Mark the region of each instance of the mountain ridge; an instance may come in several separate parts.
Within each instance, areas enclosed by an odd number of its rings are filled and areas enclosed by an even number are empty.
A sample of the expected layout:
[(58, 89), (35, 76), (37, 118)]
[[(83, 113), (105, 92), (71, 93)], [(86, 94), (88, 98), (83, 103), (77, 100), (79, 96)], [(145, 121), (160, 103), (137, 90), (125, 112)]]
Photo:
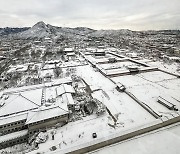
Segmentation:
[(116, 37), (119, 35), (126, 35), (130, 36), (134, 34), (135, 33), (147, 33), (152, 34), (155, 32), (159, 32), (167, 34), (172, 32), (180, 34), (180, 30), (161, 30), (157, 31), (153, 30), (145, 31), (133, 31), (128, 29), (124, 29), (112, 30), (111, 29), (107, 30), (95, 30), (91, 28), (85, 27), (78, 27), (74, 28), (66, 27), (61, 27), (55, 26), (48, 24), (46, 24), (42, 21), (40, 21), (31, 27), (13, 28), (8, 27), (4, 28), (0, 28), (0, 37), (10, 37), (8, 36), (15, 38), (30, 39), (37, 38), (52, 37), (61, 36), (69, 38), (73, 38), (77, 39), (82, 37), (86, 37), (90, 36), (95, 37), (104, 37), (109, 36)]

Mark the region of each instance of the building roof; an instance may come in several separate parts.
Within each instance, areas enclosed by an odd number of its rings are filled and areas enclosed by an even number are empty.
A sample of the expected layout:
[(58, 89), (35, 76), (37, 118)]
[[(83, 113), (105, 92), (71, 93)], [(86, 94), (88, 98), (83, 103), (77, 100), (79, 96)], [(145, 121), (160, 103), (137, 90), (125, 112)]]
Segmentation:
[(73, 48), (65, 48), (64, 51), (67, 52), (73, 52)]
[(69, 105), (74, 105), (75, 103), (73, 99), (71, 94), (69, 93), (64, 93), (62, 96), (62, 101), (63, 103), (67, 103), (68, 105), (71, 104)]
[(44, 84), (39, 84), (37, 85), (33, 85), (20, 87), (14, 88), (5, 89), (3, 92), (5, 94), (10, 94), (8, 93), (12, 94), (15, 93), (13, 94), (17, 94), (21, 92), (33, 90), (38, 89), (42, 89), (44, 86)]
[(71, 53), (67, 53), (67, 56), (75, 56), (75, 53), (73, 52)]
[(55, 68), (55, 64), (53, 63), (46, 63), (43, 68), (43, 70), (54, 69)]
[[(26, 121), (27, 123), (31, 123), (42, 120), (50, 118), (68, 113), (68, 109), (66, 105), (71, 104), (74, 102), (72, 97), (71, 94), (75, 92), (72, 86), (64, 83), (72, 83), (72, 81), (69, 77), (64, 79), (56, 80), (55, 81), (48, 84), (43, 85), (41, 84), (38, 86), (28, 86), (28, 87), (12, 89), (5, 92), (0, 92), (3, 96), (0, 102), (2, 105), (0, 108), (0, 125), (5, 125), (3, 124), (11, 123), (16, 121), (28, 119)], [(55, 99), (56, 102), (52, 104), (48, 107), (44, 108), (41, 103), (42, 95), (42, 87), (46, 88), (45, 98), (51, 98)], [(57, 92), (59, 96), (65, 93), (69, 93), (71, 95), (64, 95), (64, 99), (62, 102), (62, 97), (57, 97)]]
[(18, 138), (22, 136), (24, 136), (28, 134), (28, 130), (24, 130), (16, 132), (1, 136), (0, 139), (0, 143), (1, 143), (11, 140)]
[(56, 100), (56, 105), (63, 109), (64, 110), (68, 111), (68, 107), (67, 104), (68, 106), (67, 102), (63, 102), (63, 101), (62, 97), (57, 97)]
[[(64, 83), (72, 83), (72, 80), (69, 76), (68, 78), (64, 78), (56, 80), (52, 80), (54, 81), (50, 84), (54, 86), (60, 85)], [(45, 83), (45, 85), (46, 85), (46, 84)]]
[(44, 62), (47, 64), (51, 64), (60, 63), (60, 60), (51, 60)]
[(28, 70), (28, 65), (17, 65), (15, 66), (11, 66), (11, 67), (7, 72), (7, 73), (18, 72), (23, 72)]
[(21, 113), (19, 114), (14, 114), (10, 116), (6, 117), (1, 117), (0, 120), (0, 125), (3, 125), (11, 123), (22, 120), (25, 120), (27, 117), (27, 113)]
[(46, 83), (42, 84), (35, 85), (25, 86), (16, 88), (12, 88), (6, 89), (2, 92), (0, 92), (0, 96), (2, 94), (10, 94), (8, 93), (13, 94), (13, 93), (15, 94), (19, 94), (21, 92), (25, 92), (29, 93), (27, 92), (33, 90), (38, 89), (42, 89), (44, 87), (54, 86), (61, 85), (63, 83), (72, 83), (72, 79), (69, 77), (65, 77), (67, 78), (56, 79), (51, 82)]
[(65, 93), (75, 93), (74, 88), (70, 85), (65, 84), (61, 84), (60, 86), (56, 88), (56, 89), (57, 96), (59, 96)]
[(63, 109), (58, 106), (52, 106), (54, 107), (49, 106), (51, 107), (42, 107), (38, 109), (31, 111), (29, 111), (26, 122), (26, 124), (29, 124), (44, 120), (59, 116), (70, 113), (68, 111)]
[(94, 53), (105, 53), (105, 50), (103, 49), (97, 49), (99, 50), (95, 50)]
[(27, 99), (28, 99), (36, 104), (36, 105), (41, 106), (42, 91), (42, 89), (36, 89), (32, 90), (21, 92), (21, 95), (25, 97)]
[(17, 95), (10, 95), (8, 99), (4, 101), (6, 102), (5, 103), (0, 109), (0, 116), (4, 116), (7, 115), (21, 112), (37, 108), (38, 106), (39, 108), (38, 104), (37, 104), (20, 94), (15, 94)]

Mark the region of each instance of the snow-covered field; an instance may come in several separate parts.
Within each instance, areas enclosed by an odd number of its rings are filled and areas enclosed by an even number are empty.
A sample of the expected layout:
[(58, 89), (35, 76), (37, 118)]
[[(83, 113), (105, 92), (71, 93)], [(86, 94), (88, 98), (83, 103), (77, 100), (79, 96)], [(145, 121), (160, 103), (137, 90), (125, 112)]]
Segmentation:
[[(112, 117), (107, 113), (102, 116), (98, 117), (95, 115), (85, 117), (81, 120), (74, 122), (69, 123), (65, 126), (57, 129), (55, 136), (55, 140), (48, 139), (46, 143), (40, 145), (38, 150), (35, 152), (48, 152), (50, 147), (55, 146), (57, 147), (57, 152), (63, 150), (69, 149), (94, 140), (96, 140), (92, 138), (92, 133), (96, 132), (99, 139), (100, 138), (104, 138), (112, 134), (116, 134), (117, 132), (135, 128), (142, 125), (150, 123), (157, 120), (131, 98), (127, 94), (118, 92), (115, 88), (115, 84), (110, 80), (94, 69), (89, 65), (84, 66), (80, 66), (76, 68), (76, 74), (84, 79), (84, 80), (90, 87), (93, 91), (92, 96), (96, 98), (105, 104), (113, 116), (117, 118), (117, 124), (118, 125), (114, 126), (114, 122)], [(179, 85), (179, 80), (176, 79), (176, 77), (159, 71), (149, 72), (140, 74), (133, 76), (126, 76), (111, 78), (116, 82), (122, 83), (127, 86), (128, 90), (133, 93), (136, 97), (142, 101), (146, 102), (151, 108), (160, 114), (168, 118), (173, 118), (173, 116), (177, 116), (177, 113), (173, 112), (169, 113), (166, 108), (156, 102), (159, 95), (163, 96), (167, 93), (169, 94), (173, 94), (173, 89), (167, 91), (167, 89), (164, 84), (176, 84), (173, 97), (179, 99), (178, 95)], [(180, 108), (180, 107), (176, 100), (177, 107)]]
[(158, 67), (158, 68), (172, 73), (179, 74), (180, 76), (180, 63), (173, 62), (171, 63), (165, 63), (161, 61), (150, 61), (146, 63), (149, 64), (149, 65)]
[[(79, 61), (70, 61), (61, 65), (62, 72), (61, 77), (69, 77), (74, 74), (80, 77), (90, 88), (92, 97), (95, 98), (101, 102), (107, 107), (107, 111), (102, 115), (93, 114), (83, 117), (79, 121), (70, 122), (62, 127), (46, 130), (49, 137), (45, 143), (39, 144), (39, 148), (28, 153), (49, 153), (51, 152), (50, 148), (54, 146), (57, 148), (55, 152), (60, 153), (75, 147), (101, 139), (105, 139), (112, 135), (116, 135), (120, 132), (131, 130), (146, 125), (156, 122), (157, 119), (148, 112), (126, 93), (117, 91), (115, 83), (122, 83), (126, 88), (126, 90), (133, 94), (136, 98), (148, 105), (152, 109), (164, 118), (171, 119), (179, 115), (179, 111), (170, 111), (166, 108), (157, 102), (158, 97), (160, 96), (169, 100), (179, 109), (180, 109), (179, 99), (180, 100), (179, 92), (180, 90), (180, 81), (176, 76), (165, 73), (161, 71), (157, 71), (145, 72), (132, 75), (126, 75), (109, 78), (102, 74), (95, 68), (94, 68), (89, 64)], [(134, 63), (129, 61), (122, 62), (101, 64), (100, 66), (112, 72), (116, 68), (125, 68), (130, 65), (134, 65)], [(170, 65), (159, 62), (150, 62), (146, 62), (150, 65), (158, 67), (162, 69), (173, 73), (177, 73), (178, 64), (174, 63)], [(33, 95), (37, 95), (40, 97), (32, 99), (35, 103), (41, 101), (42, 90), (37, 88), (36, 86), (31, 86)], [(46, 98), (55, 98), (55, 89), (51, 87), (52, 83), (45, 83), (45, 85), (49, 84), (49, 88), (46, 88)], [(54, 79), (54, 74), (53, 69), (48, 69), (46, 70), (41, 70), (39, 75), (43, 77), (50, 74)], [(31, 97), (23, 86), (21, 89), (22, 92), (27, 98)], [(97, 62), (97, 59), (96, 59), (91, 56), (87, 56), (91, 62)], [(92, 137), (93, 132), (97, 134), (97, 138), (96, 139)], [(52, 131), (56, 132), (53, 141), (52, 137)], [(103, 61), (101, 56), (98, 60), (105, 62), (107, 59)], [(57, 83), (61, 79), (56, 79)], [(42, 83), (40, 87), (44, 87)], [(136, 64), (138, 66), (142, 65)]]
[(114, 128), (114, 122), (111, 116), (107, 113), (101, 116), (93, 115), (85, 117), (81, 120), (74, 122), (69, 122), (66, 126), (56, 129), (55, 140), (49, 138), (47, 142), (39, 145), (39, 149), (32, 152), (32, 153), (37, 152), (43, 152), (47, 153), (50, 147), (55, 146), (57, 147), (57, 150), (63, 150), (72, 148), (81, 144), (95, 140), (92, 137), (92, 133), (97, 133), (97, 138), (104, 138), (110, 135), (115, 134), (120, 131), (128, 130), (129, 129), (146, 124), (155, 120), (155, 118), (142, 108), (133, 100), (130, 97), (123, 93), (119, 93), (115, 88), (115, 84), (106, 78), (98, 72), (95, 72), (91, 66), (87, 65), (88, 66), (83, 66), (77, 67), (77, 75), (81, 76), (91, 87), (95, 87), (102, 90), (94, 92), (93, 96), (103, 102), (114, 116), (118, 119), (116, 126)]
[(88, 154), (107, 154), (111, 153), (116, 154), (122, 153), (131, 154), (135, 153), (142, 154), (151, 154), (156, 153), (171, 154), (169, 153), (177, 154), (179, 153), (180, 139), (180, 123), (175, 124), (175, 125), (152, 132), (136, 137), (133, 138), (113, 145), (102, 148)]

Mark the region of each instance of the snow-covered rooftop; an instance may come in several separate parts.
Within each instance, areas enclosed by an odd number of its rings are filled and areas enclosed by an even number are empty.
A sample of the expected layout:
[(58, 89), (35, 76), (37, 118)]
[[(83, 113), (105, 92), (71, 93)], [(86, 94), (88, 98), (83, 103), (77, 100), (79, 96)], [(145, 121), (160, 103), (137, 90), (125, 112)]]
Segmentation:
[(28, 99), (22, 95), (20, 94), (16, 94), (18, 95), (10, 95), (8, 99), (6, 101), (5, 99), (5, 103), (0, 109), (0, 116), (3, 116), (12, 114), (26, 111), (37, 108), (38, 106), (39, 108), (39, 105)]
[(9, 70), (8, 69), (7, 73), (19, 72), (22, 72), (27, 71), (29, 65), (17, 65), (15, 66), (11, 66)]
[(73, 52), (73, 48), (65, 48), (64, 51), (67, 52)]
[(60, 85), (64, 83), (72, 83), (72, 79), (70, 77), (66, 77), (66, 78), (57, 79), (52, 81), (51, 85), (55, 86), (56, 85)]
[(10, 123), (22, 120), (25, 120), (27, 117), (27, 113), (19, 113), (21, 114), (16, 114), (6, 117), (0, 117), (0, 125), (4, 125)]
[(57, 96), (60, 96), (65, 93), (75, 93), (74, 89), (71, 85), (63, 84), (58, 87), (56, 89)]
[(0, 139), (0, 143), (8, 141), (13, 139), (18, 138), (22, 136), (24, 136), (28, 134), (28, 130), (21, 130), (23, 131), (19, 131), (5, 135), (1, 136)]
[(51, 107), (47, 107), (41, 108), (28, 112), (27, 121), (26, 119), (26, 124), (30, 124), (36, 122), (48, 119), (59, 116), (66, 114), (68, 114), (68, 111), (63, 109), (58, 106), (55, 106)]
[(73, 99), (71, 94), (69, 93), (64, 93), (62, 96), (62, 102), (67, 104), (70, 105), (74, 105), (75, 103)]

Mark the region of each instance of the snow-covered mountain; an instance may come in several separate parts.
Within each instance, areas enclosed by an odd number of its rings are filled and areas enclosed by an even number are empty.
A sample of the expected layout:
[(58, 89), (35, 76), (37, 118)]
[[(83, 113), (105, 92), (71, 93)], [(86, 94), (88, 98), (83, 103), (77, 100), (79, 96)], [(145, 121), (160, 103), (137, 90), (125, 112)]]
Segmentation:
[(48, 27), (45, 23), (41, 21), (41, 22), (36, 23), (36, 24), (29, 29), (20, 33), (19, 33), (15, 36), (22, 38), (34, 38), (39, 37), (37, 38), (47, 37), (51, 35), (51, 32)]
[(63, 36), (67, 38), (72, 38), (76, 39), (89, 36), (96, 37), (108, 36), (127, 35), (131, 35), (132, 33), (132, 31), (128, 30), (96, 30), (84, 27), (68, 28), (70, 27), (61, 27), (53, 26), (49, 24), (46, 24), (42, 21), (40, 21), (30, 28), (20, 31), (16, 33), (8, 33), (7, 35), (11, 34), (10, 35), (10, 36), (24, 39), (39, 38), (50, 37)]
[(92, 34), (91, 36), (97, 37), (101, 37), (112, 36), (112, 37), (120, 35), (132, 35), (133, 33), (133, 31), (126, 29), (122, 29), (118, 30), (99, 30), (93, 33)]
[[(0, 37), (8, 36), (10, 37), (24, 39), (42, 38), (49, 37), (53, 37), (51, 38), (58, 37), (62, 37), (71, 39), (75, 39), (91, 37), (99, 37), (116, 38), (120, 36), (128, 36), (137, 35), (142, 32), (142, 33), (148, 34), (157, 33), (157, 31), (147, 31), (143, 32), (144, 31), (139, 32), (133, 31), (127, 29), (113, 30), (96, 30), (84, 27), (71, 28), (67, 27), (61, 27), (53, 26), (49, 24), (46, 24), (42, 21), (40, 21), (30, 28), (0, 28)], [(166, 30), (161, 30), (163, 31), (158, 31), (160, 33), (167, 34), (170, 32)], [(176, 34), (180, 32), (178, 31), (172, 31)]]
[(84, 36), (91, 33), (97, 31), (89, 28), (81, 27), (74, 28), (62, 27), (53, 26), (49, 24), (44, 24), (46, 23), (42, 22), (43, 21), (37, 23), (29, 29), (20, 33), (16, 34), (15, 37), (23, 38), (27, 39), (28, 38), (42, 38), (47, 37), (64, 36), (69, 38), (74, 37), (79, 37)]

